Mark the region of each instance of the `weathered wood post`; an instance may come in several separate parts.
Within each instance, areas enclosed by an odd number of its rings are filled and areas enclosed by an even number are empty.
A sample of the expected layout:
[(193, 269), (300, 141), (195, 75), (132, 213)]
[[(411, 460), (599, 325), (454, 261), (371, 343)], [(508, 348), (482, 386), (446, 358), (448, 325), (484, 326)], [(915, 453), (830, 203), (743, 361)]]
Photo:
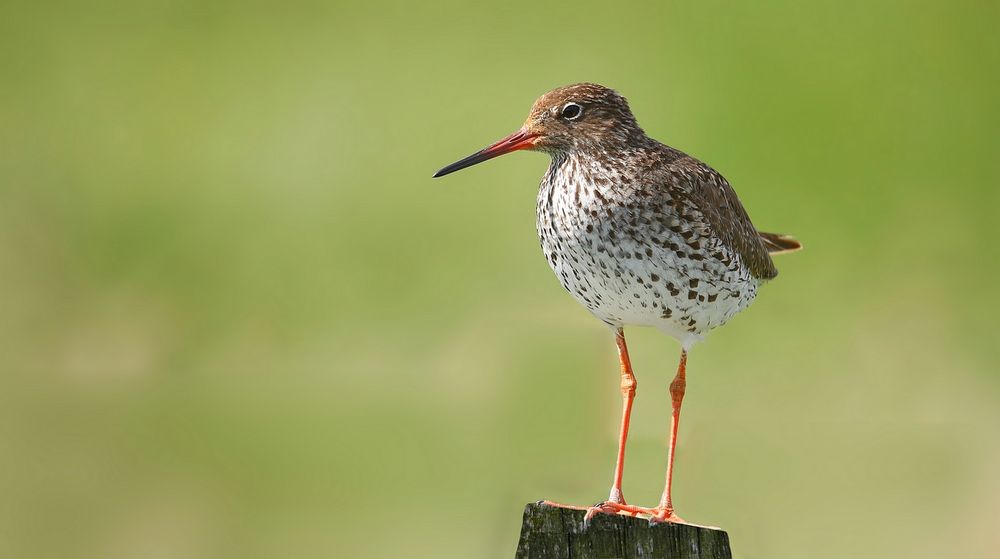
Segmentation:
[(732, 559), (727, 532), (717, 529), (667, 523), (651, 525), (647, 520), (619, 515), (597, 515), (585, 528), (583, 520), (584, 511), (553, 507), (539, 503), (525, 505), (520, 539), (514, 559)]

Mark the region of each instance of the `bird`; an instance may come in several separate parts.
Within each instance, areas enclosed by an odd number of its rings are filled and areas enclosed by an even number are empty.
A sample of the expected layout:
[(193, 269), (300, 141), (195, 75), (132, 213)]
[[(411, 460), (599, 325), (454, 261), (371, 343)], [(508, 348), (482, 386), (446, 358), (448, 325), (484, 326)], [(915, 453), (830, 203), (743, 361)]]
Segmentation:
[[(550, 90), (535, 101), (524, 124), (511, 135), (439, 170), (433, 177), (441, 177), (510, 152), (526, 150), (548, 153), (551, 162), (540, 183), (536, 201), (536, 227), (543, 255), (564, 289), (613, 332), (620, 363), (622, 411), (612, 484), (608, 499), (584, 508), (550, 501), (544, 503), (584, 510), (588, 521), (598, 514), (619, 514), (645, 518), (652, 522), (687, 523), (676, 513), (671, 490), (682, 401), (685, 395), (688, 351), (708, 332), (726, 323), (755, 300), (759, 287), (778, 275), (771, 255), (799, 250), (802, 245), (791, 236), (757, 231), (729, 182), (716, 170), (692, 156), (650, 138), (639, 125), (625, 98), (613, 89), (593, 83), (579, 83)], [(624, 327), (654, 327), (680, 342), (680, 359), (670, 388), (671, 412), (664, 490), (656, 507), (629, 505), (622, 492), (625, 451), (632, 408), (637, 388), (624, 333)]]

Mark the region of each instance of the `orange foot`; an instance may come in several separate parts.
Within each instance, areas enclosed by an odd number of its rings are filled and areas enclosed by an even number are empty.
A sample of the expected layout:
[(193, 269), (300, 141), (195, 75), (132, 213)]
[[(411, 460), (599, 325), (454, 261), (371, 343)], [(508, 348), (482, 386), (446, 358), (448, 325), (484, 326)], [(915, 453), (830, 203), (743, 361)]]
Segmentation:
[[(606, 512), (610, 514), (619, 514), (631, 516), (637, 515), (623, 509), (626, 508), (636, 508), (626, 504), (624, 498), (619, 495), (617, 499), (605, 501), (593, 506), (585, 506), (569, 505), (547, 500), (540, 501), (540, 503), (550, 506), (574, 510), (586, 511), (585, 521), (589, 521), (597, 512)], [(598, 509), (606, 506), (623, 507), (622, 511), (613, 511), (609, 509), (605, 511), (598, 511)]]
[(673, 510), (661, 507), (651, 508), (642, 507), (609, 501), (605, 501), (587, 509), (587, 513), (584, 521), (588, 521), (599, 513), (610, 514), (620, 514), (639, 517), (638, 516), (648, 517), (650, 523), (657, 523), (666, 522), (678, 524), (689, 524), (675, 514)]
[(584, 522), (588, 522), (599, 513), (608, 514), (618, 514), (626, 516), (647, 518), (651, 524), (665, 523), (681, 524), (705, 528), (718, 529), (718, 528), (690, 523), (675, 514), (673, 510), (661, 507), (649, 508), (629, 505), (624, 502), (605, 501), (589, 507), (569, 505), (547, 500), (538, 502), (546, 505), (574, 510), (586, 511)]

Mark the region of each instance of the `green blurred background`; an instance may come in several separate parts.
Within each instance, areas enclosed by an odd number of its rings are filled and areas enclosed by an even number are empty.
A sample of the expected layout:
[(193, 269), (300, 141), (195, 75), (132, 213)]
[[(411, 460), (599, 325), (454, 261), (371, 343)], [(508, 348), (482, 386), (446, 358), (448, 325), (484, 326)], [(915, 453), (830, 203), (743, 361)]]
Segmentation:
[[(682, 517), (728, 528), (737, 557), (986, 557), (1000, 551), (1000, 388), (997, 119), (1000, 7), (989, 2), (578, 2), (571, 3), (105, 2), (6, 2), (0, 27), (0, 557), (191, 558), (280, 557), (511, 557), (523, 504), (543, 497), (588, 505), (605, 497), (611, 477), (620, 398), (615, 350), (609, 332), (562, 291), (540, 254), (534, 230), (534, 195), (547, 161), (541, 154), (517, 154), (435, 181), (433, 171), (519, 127), (536, 95), (563, 84), (594, 80), (624, 92), (647, 133), (710, 162), (733, 182), (758, 227), (798, 235), (808, 250), (778, 259), (781, 277), (763, 289), (755, 306), (693, 351), (676, 476), (676, 500)], [(676, 343), (655, 331), (631, 330), (630, 340), (639, 386), (625, 477), (626, 498), (652, 505), (661, 489)]]

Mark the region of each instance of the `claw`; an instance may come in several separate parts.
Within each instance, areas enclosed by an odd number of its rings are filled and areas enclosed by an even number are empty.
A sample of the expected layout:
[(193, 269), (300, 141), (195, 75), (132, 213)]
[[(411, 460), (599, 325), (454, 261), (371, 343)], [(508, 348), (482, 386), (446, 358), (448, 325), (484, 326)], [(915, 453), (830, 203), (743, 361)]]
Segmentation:
[(618, 514), (628, 516), (637, 517), (641, 516), (648, 517), (650, 524), (666, 523), (685, 524), (688, 523), (676, 515), (672, 509), (658, 507), (654, 508), (649, 508), (630, 505), (623, 503), (617, 503), (605, 501), (587, 509), (585, 520), (589, 521), (591, 519), (599, 513), (612, 514)]
[(599, 514), (616, 514), (634, 517), (646, 517), (651, 525), (661, 523), (690, 524), (675, 514), (672, 509), (658, 507), (652, 508), (641, 507), (624, 503), (618, 503), (610, 501), (604, 501), (588, 507), (570, 505), (544, 500), (540, 504), (575, 510), (585, 511), (584, 526), (587, 527), (592, 519)]
[(584, 522), (587, 523), (599, 513), (614, 514), (617, 512), (607, 501), (598, 503), (593, 506), (588, 508), (584, 518)]
[(685, 524), (690, 524), (678, 516), (670, 509), (663, 509), (657, 508), (651, 510), (656, 511), (656, 514), (651, 515), (649, 519), (650, 525), (653, 525), (662, 523)]

